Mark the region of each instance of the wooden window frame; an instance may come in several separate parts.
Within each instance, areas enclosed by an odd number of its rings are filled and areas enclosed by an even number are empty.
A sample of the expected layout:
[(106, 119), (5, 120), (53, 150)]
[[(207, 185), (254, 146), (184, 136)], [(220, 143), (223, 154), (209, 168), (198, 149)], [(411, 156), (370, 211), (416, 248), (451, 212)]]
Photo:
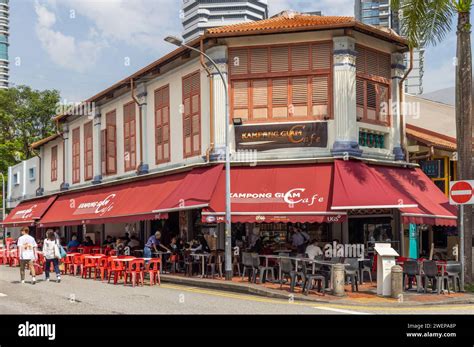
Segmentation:
[[(115, 108), (114, 110), (107, 112), (105, 117), (106, 127), (101, 131), (102, 141), (102, 151), (103, 155), (102, 160), (102, 175), (112, 175), (117, 173), (117, 137), (116, 114)], [(110, 139), (110, 135), (113, 130), (114, 137), (112, 142)], [(111, 169), (110, 160), (114, 161), (113, 169)]]
[(51, 182), (56, 182), (58, 179), (58, 145), (54, 145), (56, 146), (51, 147)]
[[(155, 112), (154, 116), (155, 126), (155, 162), (157, 165), (160, 164), (167, 163), (171, 161), (171, 143), (170, 122), (171, 118), (170, 113), (170, 87), (168, 83), (167, 85), (157, 88), (154, 92), (154, 96)], [(162, 145), (162, 152), (161, 161), (158, 157), (158, 135), (161, 131), (161, 137), (163, 140), (165, 134), (163, 130), (166, 125), (168, 126), (168, 140), (166, 141), (162, 140), (161, 145)], [(159, 127), (157, 119), (158, 115), (158, 111), (164, 111), (162, 110), (167, 107), (168, 109), (168, 122), (166, 123), (163, 122), (163, 113), (161, 112), (161, 120)], [(167, 89), (167, 98), (161, 105), (157, 101), (158, 95), (161, 91), (162, 94)], [(168, 145), (168, 150), (165, 154), (165, 146), (166, 142)]]
[[(387, 99), (389, 103), (391, 99), (391, 80), (383, 76), (375, 75), (367, 73), (367, 59), (365, 62), (364, 71), (357, 70), (356, 75), (356, 80), (363, 82), (364, 103), (363, 108), (363, 116), (357, 118), (357, 122), (386, 126), (391, 126), (391, 109), (390, 104), (387, 107), (387, 113), (385, 116), (386, 120), (381, 120), (381, 105), (380, 94), (378, 91), (377, 86), (384, 86), (387, 90)], [(368, 98), (367, 87), (368, 83), (373, 83), (376, 88), (376, 105), (375, 109), (368, 107)], [(356, 45), (356, 50), (360, 48), (364, 50), (373, 52), (377, 54), (378, 60), (380, 56), (385, 56), (390, 59), (390, 54), (367, 47), (360, 44)], [(368, 109), (372, 109), (376, 114), (376, 119), (368, 119)], [(379, 62), (377, 62), (378, 70), (380, 70)], [(356, 107), (363, 106), (358, 103), (357, 102)]]
[[(93, 122), (89, 121), (83, 125), (84, 131), (83, 129), (84, 135), (84, 177), (85, 181), (92, 180), (94, 175), (94, 168), (93, 161), (94, 163), (93, 152)], [(91, 141), (90, 143), (91, 145), (89, 149), (88, 145), (88, 141), (89, 137)], [(92, 174), (88, 175), (88, 167), (90, 167), (90, 173)], [(88, 155), (90, 152), (90, 163), (88, 160)], [(88, 126), (91, 129), (87, 129)]]
[(76, 127), (78, 128), (73, 129), (72, 134), (72, 182), (73, 184), (80, 183), (81, 177), (81, 172), (80, 163), (81, 165), (80, 156), (80, 133), (81, 127)]
[[(182, 118), (183, 123), (182, 127), (183, 135), (183, 158), (189, 158), (201, 155), (201, 145), (202, 140), (201, 123), (202, 122), (201, 115), (201, 73), (199, 69), (187, 75), (182, 77), (182, 105), (183, 109)], [(188, 154), (186, 151), (185, 121), (186, 117), (185, 110), (185, 101), (187, 97), (185, 94), (185, 82), (187, 79), (191, 80), (196, 74), (199, 79), (199, 86), (197, 92), (192, 89), (192, 83), (191, 85), (191, 89), (189, 97), (190, 101), (191, 112), (189, 116), (191, 124), (191, 150)], [(198, 96), (198, 111), (193, 113), (192, 106), (192, 100), (194, 96)], [(192, 120), (194, 115), (198, 115), (199, 121), (198, 127), (198, 131), (196, 133), (193, 126), (193, 122)], [(199, 140), (198, 149), (194, 151), (194, 136), (199, 133)]]
[[(248, 119), (243, 119), (244, 124), (286, 122), (297, 121), (309, 121), (328, 120), (333, 119), (333, 43), (329, 40), (319, 41), (303, 42), (287, 44), (267, 45), (260, 45), (249, 47), (234, 47), (229, 49), (229, 54), (232, 60), (233, 52), (238, 51), (246, 51), (247, 67), (247, 74), (234, 74), (230, 68), (229, 78), (231, 119), (233, 119), (236, 110), (248, 110)], [(307, 78), (307, 103), (304, 104), (308, 110), (306, 116), (296, 116), (289, 113), (287, 118), (274, 117), (273, 112), (273, 104), (272, 100), (273, 90), (272, 88), (274, 79), (284, 79), (286, 78), (288, 82), (287, 89), (288, 94), (287, 98), (288, 102), (287, 108), (293, 105), (293, 80), (299, 78)], [(313, 79), (319, 77), (327, 77), (328, 94), (327, 103), (328, 111), (328, 115), (324, 117), (317, 116), (313, 116)], [(268, 104), (268, 113), (266, 119), (255, 119), (253, 113), (254, 109), (253, 100), (253, 82), (259, 80), (267, 80), (268, 86), (267, 92)], [(251, 50), (256, 48), (266, 48), (268, 51), (268, 73), (251, 73), (252, 59)], [(309, 49), (309, 69), (292, 71), (292, 47), (307, 46)], [(272, 49), (279, 47), (288, 47), (288, 71), (284, 72), (272, 72)], [(322, 69), (315, 69), (313, 55), (315, 46), (329, 44), (330, 56), (329, 67)], [(245, 107), (236, 107), (234, 97), (235, 83), (248, 82), (248, 105)]]
[[(123, 122), (124, 156), (124, 171), (128, 172), (136, 170), (137, 162), (136, 158), (137, 150), (137, 136), (136, 132), (137, 128), (136, 115), (136, 105), (134, 101), (131, 101), (123, 105)], [(125, 110), (133, 104), (133, 115), (127, 116)], [(126, 153), (129, 152), (130, 159), (127, 162), (126, 157)], [(126, 136), (126, 129), (127, 125), (129, 128), (129, 134), (130, 135)], [(132, 125), (131, 127), (132, 120), (134, 125), (133, 134), (132, 136)], [(129, 141), (129, 150), (127, 147), (127, 141)], [(135, 161), (132, 160), (134, 154)], [(136, 146), (132, 146), (132, 145), (133, 142)], [(132, 151), (132, 147), (136, 148)]]

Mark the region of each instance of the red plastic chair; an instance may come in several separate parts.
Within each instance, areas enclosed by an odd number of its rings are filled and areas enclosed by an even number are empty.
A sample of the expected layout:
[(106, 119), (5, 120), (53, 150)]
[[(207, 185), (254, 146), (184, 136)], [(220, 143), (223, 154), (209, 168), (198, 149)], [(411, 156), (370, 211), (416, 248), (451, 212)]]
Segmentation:
[(68, 253), (64, 259), (65, 274), (72, 273), (73, 273), (73, 262), (74, 256), (79, 255), (81, 254), (77, 253)]
[(98, 246), (93, 246), (91, 249), (91, 254), (98, 255), (102, 252), (102, 248)]
[(105, 256), (102, 257), (97, 260), (96, 276), (98, 272), (99, 274), (100, 272), (100, 277), (102, 281), (106, 278), (107, 272), (109, 268), (109, 258), (108, 258)]
[(6, 249), (0, 249), (0, 264), (6, 264)]
[(93, 246), (84, 246), (83, 249), (83, 254), (92, 254), (92, 252)]
[(117, 251), (112, 249), (112, 251), (111, 249), (108, 253), (109, 256), (116, 256), (117, 255)]
[(122, 278), (124, 274), (125, 270), (125, 266), (124, 262), (119, 261), (115, 259), (112, 259), (111, 266), (108, 272), (108, 283), (110, 283), (110, 280), (113, 274), (114, 280), (114, 284), (117, 284), (119, 278)]
[(75, 276), (77, 275), (77, 271), (79, 268), (79, 274), (82, 275), (83, 267), (84, 255), (82, 254), (75, 254), (73, 258), (73, 276)]
[(19, 249), (17, 248), (12, 248), (14, 249), (10, 249), (8, 253), (9, 253), (8, 263), (10, 267), (14, 267), (19, 266)]
[(94, 271), (94, 278), (97, 278), (97, 270), (96, 272), (97, 266), (97, 259), (84, 256), (83, 259), (84, 260), (82, 272), (82, 278), (87, 278), (88, 275), (89, 279), (92, 277), (92, 271)]
[(152, 258), (146, 265), (145, 273), (146, 271), (149, 275), (150, 281), (150, 286), (158, 284), (159, 285), (161, 284), (160, 273), (160, 264), (161, 262), (159, 258)]
[(124, 284), (125, 286), (130, 275), (132, 285), (134, 288), (136, 284), (140, 284), (140, 282), (142, 286), (144, 283), (144, 275), (145, 263), (144, 259), (133, 259), (129, 264), (125, 272)]

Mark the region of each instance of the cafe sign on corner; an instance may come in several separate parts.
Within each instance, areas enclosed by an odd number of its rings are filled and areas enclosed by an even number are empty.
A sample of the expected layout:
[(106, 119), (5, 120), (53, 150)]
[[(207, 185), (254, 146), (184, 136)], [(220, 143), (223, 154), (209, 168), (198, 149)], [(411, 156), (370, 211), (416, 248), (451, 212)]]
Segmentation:
[(303, 123), (293, 123), (244, 125), (235, 127), (236, 141), (237, 150), (250, 150), (265, 151), (275, 149), (280, 149), (302, 147), (317, 147), (322, 148), (327, 147), (328, 139), (328, 131), (327, 122), (305, 122)]

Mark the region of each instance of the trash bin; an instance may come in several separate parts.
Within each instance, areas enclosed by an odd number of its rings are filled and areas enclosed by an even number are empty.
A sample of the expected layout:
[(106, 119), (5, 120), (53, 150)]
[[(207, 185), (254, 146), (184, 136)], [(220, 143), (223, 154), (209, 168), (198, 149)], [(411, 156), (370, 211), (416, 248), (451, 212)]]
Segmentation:
[(345, 268), (343, 264), (335, 264), (333, 267), (333, 279), (332, 277), (333, 283), (333, 295), (338, 296), (345, 296), (345, 287), (344, 289), (345, 281)]
[(391, 297), (394, 298), (398, 299), (401, 293), (402, 295), (403, 292), (403, 270), (401, 266), (397, 265), (396, 265), (391, 268)]

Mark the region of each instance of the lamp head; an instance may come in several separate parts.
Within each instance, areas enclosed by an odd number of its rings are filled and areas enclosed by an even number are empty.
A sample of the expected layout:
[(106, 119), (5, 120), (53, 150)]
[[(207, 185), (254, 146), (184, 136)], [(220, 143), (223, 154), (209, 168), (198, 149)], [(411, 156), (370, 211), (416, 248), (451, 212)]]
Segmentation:
[(182, 46), (183, 42), (182, 40), (176, 37), (172, 36), (167, 36), (164, 40), (169, 43), (173, 44), (179, 47)]

